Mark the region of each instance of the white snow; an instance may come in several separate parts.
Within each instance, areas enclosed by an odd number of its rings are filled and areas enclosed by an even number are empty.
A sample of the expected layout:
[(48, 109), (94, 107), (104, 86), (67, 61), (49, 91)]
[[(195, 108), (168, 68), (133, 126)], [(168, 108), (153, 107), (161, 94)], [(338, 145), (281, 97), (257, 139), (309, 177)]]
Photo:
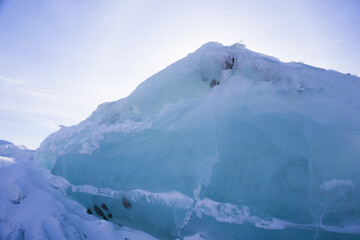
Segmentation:
[(343, 186), (346, 187), (355, 188), (355, 185), (352, 180), (345, 180), (333, 179), (331, 180), (325, 181), (320, 185), (320, 189), (324, 191), (329, 191), (335, 188)]
[[(20, 159), (25, 155), (20, 153), (26, 149), (18, 149), (20, 154), (12, 158), (0, 156), (0, 234), (0, 239), (91, 239), (95, 240), (102, 239), (145, 239), (147, 240), (156, 239), (143, 232), (134, 230), (124, 226), (120, 227), (108, 221), (100, 220), (93, 215), (87, 214), (85, 208), (78, 203), (67, 196), (65, 191), (70, 185), (66, 180), (61, 177), (52, 175), (48, 170), (40, 169), (34, 166), (25, 159)], [(0, 150), (0, 155), (5, 153)]]
[(10, 165), (14, 163), (14, 158), (12, 158), (0, 156), (0, 167), (2, 167)]

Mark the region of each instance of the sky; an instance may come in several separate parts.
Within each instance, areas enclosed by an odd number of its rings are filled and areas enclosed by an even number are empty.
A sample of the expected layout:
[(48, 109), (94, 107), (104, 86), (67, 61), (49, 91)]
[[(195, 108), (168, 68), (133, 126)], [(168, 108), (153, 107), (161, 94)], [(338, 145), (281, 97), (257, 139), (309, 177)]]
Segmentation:
[(35, 149), (51, 133), (58, 130), (60, 125), (70, 126), (78, 123), (90, 115), (99, 104), (120, 99), (127, 96), (144, 80), (195, 50), (205, 43), (215, 41), (227, 46), (241, 41), (251, 50), (276, 57), (285, 62), (296, 61), (327, 69), (331, 69), (360, 76), (360, 1), (354, 0), (253, 0), (249, 1), (233, 0), (212, 1), (164, 0), (103, 0), (39, 0), (35, 1), (21, 0), (0, 0), (0, 138)]

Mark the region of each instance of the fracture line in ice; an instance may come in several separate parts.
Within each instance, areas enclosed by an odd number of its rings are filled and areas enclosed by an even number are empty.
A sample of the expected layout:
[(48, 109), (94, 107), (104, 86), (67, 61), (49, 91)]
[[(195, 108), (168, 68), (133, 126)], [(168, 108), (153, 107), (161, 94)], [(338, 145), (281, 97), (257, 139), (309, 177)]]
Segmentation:
[(331, 180), (325, 181), (320, 185), (320, 189), (323, 191), (329, 191), (335, 188), (343, 186), (346, 187), (351, 187), (353, 189), (355, 188), (355, 184), (350, 180), (343, 180), (333, 179)]
[(201, 199), (194, 199), (179, 192), (175, 191), (170, 192), (154, 193), (138, 189), (128, 191), (108, 189), (109, 188), (98, 188), (89, 185), (75, 186), (69, 183), (67, 184), (58, 184), (60, 181), (52, 181), (53, 187), (63, 187), (69, 188), (74, 192), (78, 192), (120, 199), (121, 197), (125, 195), (135, 202), (145, 197), (148, 203), (159, 204), (164, 205), (170, 208), (185, 209), (192, 209), (187, 212), (181, 226), (179, 226), (179, 231), (186, 225), (193, 213), (199, 218), (206, 216), (214, 218), (217, 222), (236, 224), (250, 223), (255, 225), (256, 227), (271, 230), (278, 230), (288, 228), (315, 229), (320, 229), (331, 232), (356, 234), (360, 234), (360, 228), (357, 226), (347, 226), (343, 228), (335, 226), (323, 225), (321, 221), (317, 224), (302, 224), (294, 223), (276, 218), (272, 218), (264, 219), (255, 215), (251, 215), (251, 207), (247, 206), (242, 206), (226, 203), (217, 202), (207, 198)]

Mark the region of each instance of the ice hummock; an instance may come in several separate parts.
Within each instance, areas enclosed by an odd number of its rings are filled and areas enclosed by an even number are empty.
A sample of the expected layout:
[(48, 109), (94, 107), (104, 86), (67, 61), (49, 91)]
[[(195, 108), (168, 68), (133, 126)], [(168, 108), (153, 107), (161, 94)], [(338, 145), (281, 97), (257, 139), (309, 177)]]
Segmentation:
[[(35, 154), (35, 160), (54, 174), (64, 177), (71, 185), (65, 191), (86, 208), (105, 203), (112, 212), (111, 222), (144, 231), (163, 239), (172, 239), (190, 236), (207, 239), (357, 239), (360, 234), (360, 176), (360, 79), (355, 76), (318, 68), (295, 62), (284, 63), (275, 58), (250, 51), (242, 44), (227, 46), (209, 42), (193, 53), (146, 80), (128, 97), (114, 102), (101, 104), (87, 119), (75, 126), (63, 128), (46, 139)], [(129, 209), (124, 206), (124, 198), (133, 206)], [(232, 58), (235, 63), (230, 67), (224, 67)], [(210, 86), (214, 79), (217, 84)]]

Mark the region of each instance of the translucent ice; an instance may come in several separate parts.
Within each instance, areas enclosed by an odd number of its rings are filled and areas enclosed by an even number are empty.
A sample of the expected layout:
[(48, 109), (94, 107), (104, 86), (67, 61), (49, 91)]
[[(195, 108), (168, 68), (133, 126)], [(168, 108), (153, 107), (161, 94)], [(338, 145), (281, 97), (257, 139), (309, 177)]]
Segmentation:
[[(317, 68), (296, 62), (284, 63), (275, 58), (252, 52), (240, 44), (225, 46), (215, 43), (208, 43), (195, 52), (146, 80), (128, 97), (117, 101), (100, 105), (92, 115), (78, 125), (61, 129), (47, 138), (35, 154), (35, 160), (55, 174), (66, 178), (72, 185), (66, 189), (67, 193), (87, 208), (105, 203), (112, 215), (111, 222), (142, 230), (160, 238), (171, 239), (186, 237), (200, 239), (327, 239), (333, 238), (348, 239), (360, 238), (360, 79), (355, 76)], [(131, 209), (125, 206), (124, 201), (131, 203)]]

